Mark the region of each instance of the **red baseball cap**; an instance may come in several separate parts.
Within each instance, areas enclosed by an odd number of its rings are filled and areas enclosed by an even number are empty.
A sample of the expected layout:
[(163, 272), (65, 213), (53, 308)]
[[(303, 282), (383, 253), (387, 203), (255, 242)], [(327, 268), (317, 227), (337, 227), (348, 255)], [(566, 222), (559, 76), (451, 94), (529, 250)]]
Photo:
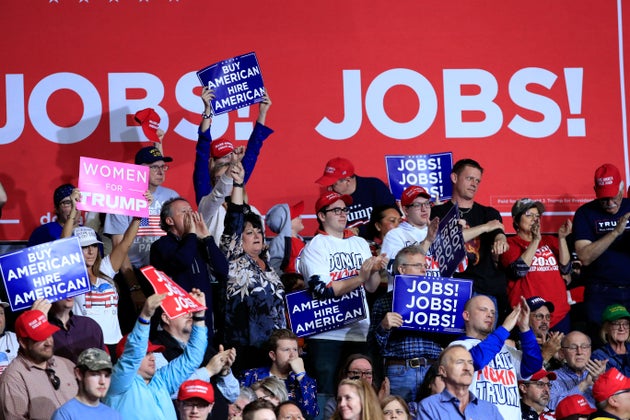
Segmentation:
[(234, 151), (234, 145), (230, 141), (226, 140), (216, 140), (211, 143), (211, 158), (218, 159), (223, 157)]
[(592, 393), (597, 403), (603, 402), (604, 401), (614, 394), (620, 391), (630, 390), (630, 378), (625, 376), (615, 368), (613, 367), (599, 376), (592, 386)]
[(555, 414), (557, 420), (561, 420), (565, 418), (575, 414), (584, 415), (589, 415), (596, 411), (595, 409), (590, 406), (588, 402), (583, 396), (578, 394), (574, 394), (566, 397), (560, 401), (556, 407)]
[(615, 197), (620, 191), (621, 178), (619, 170), (613, 164), (604, 164), (595, 170), (594, 181), (594, 187), (597, 198), (604, 198)]
[(319, 198), (316, 203), (315, 208), (316, 213), (325, 207), (339, 200), (343, 200), (343, 201), (347, 206), (352, 204), (352, 197), (349, 195), (342, 195), (335, 192), (324, 192)]
[[(116, 346), (116, 355), (118, 359), (123, 355), (125, 345), (129, 334), (126, 334), (118, 343)], [(162, 353), (166, 348), (162, 345), (157, 345), (152, 343), (148, 341), (146, 353), (151, 353), (155, 352)]]
[(340, 179), (349, 177), (354, 175), (354, 166), (348, 159), (337, 157), (328, 161), (325, 168), (323, 176), (317, 179), (315, 182), (323, 186), (328, 186), (332, 185)]
[(208, 382), (203, 381), (198, 379), (196, 380), (190, 380), (183, 382), (179, 389), (178, 395), (177, 399), (181, 401), (193, 398), (199, 398), (204, 400), (211, 404), (214, 403), (214, 392), (212, 384)]
[(140, 124), (145, 135), (149, 140), (153, 142), (160, 143), (160, 140), (157, 134), (157, 130), (159, 126), (161, 119), (154, 109), (150, 108), (146, 108), (137, 112), (134, 116), (134, 119)]
[(303, 213), (304, 209), (304, 202), (303, 200), (298, 202), (291, 206), (290, 207), (290, 214), (291, 220), (292, 220), (299, 216)]
[(49, 323), (45, 314), (39, 310), (27, 310), (18, 317), (15, 322), (15, 331), (17, 336), (21, 338), (29, 338), (37, 342), (45, 340), (59, 330), (59, 328)]
[(530, 379), (532, 381), (537, 381), (541, 379), (546, 377), (550, 380), (555, 380), (558, 376), (553, 372), (546, 371), (545, 369), (540, 369), (540, 370), (533, 374)]
[(430, 199), (431, 197), (427, 190), (420, 186), (408, 186), (403, 192), (401, 196), (401, 202), (402, 206), (408, 206), (413, 203), (414, 200), (419, 196)]

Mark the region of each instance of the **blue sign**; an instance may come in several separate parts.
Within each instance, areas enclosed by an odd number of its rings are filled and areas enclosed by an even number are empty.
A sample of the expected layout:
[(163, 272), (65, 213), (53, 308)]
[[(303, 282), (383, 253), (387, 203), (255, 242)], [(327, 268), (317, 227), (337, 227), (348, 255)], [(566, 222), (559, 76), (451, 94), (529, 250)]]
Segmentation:
[(225, 60), (207, 67), (197, 72), (198, 77), (202, 84), (214, 90), (215, 98), (211, 103), (214, 114), (218, 115), (257, 103), (261, 102), (265, 92), (260, 68), (255, 53), (251, 52), (246, 54)]
[(0, 268), (12, 311), (15, 311), (31, 307), (35, 300), (42, 298), (54, 301), (86, 293), (90, 290), (89, 278), (78, 237), (71, 237), (23, 249), (17, 252), (0, 256)]
[(344, 327), (355, 323), (367, 317), (363, 288), (358, 288), (337, 298), (321, 300), (313, 298), (312, 294), (307, 289), (285, 295), (286, 304), (289, 317), (290, 328), (299, 337), (304, 337)]
[(447, 278), (403, 275), (397, 275), (394, 280), (394, 285), (392, 310), (403, 317), (403, 325), (398, 329), (407, 330), (442, 333), (460, 333), (464, 331), (464, 321), (462, 315), (465, 304), (472, 296), (472, 280), (455, 279)]
[(403, 191), (408, 187), (414, 185), (421, 186), (428, 190), (432, 197), (439, 197), (440, 200), (449, 199), (452, 197), (452, 184), (450, 179), (450, 175), (452, 168), (452, 152), (421, 155), (385, 155), (389, 186), (392, 193), (396, 199), (400, 200)]
[(430, 247), (428, 253), (437, 264), (442, 277), (451, 277), (466, 256), (465, 245), (463, 237), (462, 227), (459, 223), (458, 210), (456, 203), (441, 221), (440, 219), (438, 234), (435, 240)]

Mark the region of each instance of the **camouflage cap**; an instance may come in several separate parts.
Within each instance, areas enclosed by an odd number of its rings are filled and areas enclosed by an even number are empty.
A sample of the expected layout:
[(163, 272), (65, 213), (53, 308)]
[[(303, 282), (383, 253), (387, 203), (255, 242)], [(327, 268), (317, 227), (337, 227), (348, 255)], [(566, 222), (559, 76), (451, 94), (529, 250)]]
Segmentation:
[(104, 350), (96, 348), (90, 348), (83, 351), (79, 356), (77, 362), (77, 367), (81, 367), (83, 366), (92, 371), (96, 371), (104, 369), (112, 369), (112, 364), (110, 356)]

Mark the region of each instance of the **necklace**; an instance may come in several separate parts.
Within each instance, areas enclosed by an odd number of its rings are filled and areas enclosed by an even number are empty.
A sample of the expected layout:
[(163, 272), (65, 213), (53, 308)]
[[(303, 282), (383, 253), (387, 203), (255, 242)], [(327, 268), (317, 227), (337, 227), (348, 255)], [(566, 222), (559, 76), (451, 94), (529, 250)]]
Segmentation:
[(469, 213), (472, 209), (472, 208), (473, 207), (469, 208), (465, 211), (464, 211), (460, 208), (458, 208), (459, 216), (461, 218), (463, 218), (463, 216)]

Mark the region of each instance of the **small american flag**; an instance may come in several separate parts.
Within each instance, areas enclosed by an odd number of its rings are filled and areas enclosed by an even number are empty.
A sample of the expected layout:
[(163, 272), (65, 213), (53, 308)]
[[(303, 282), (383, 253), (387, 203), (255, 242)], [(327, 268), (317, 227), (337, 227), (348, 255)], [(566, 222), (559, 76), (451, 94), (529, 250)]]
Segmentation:
[(160, 218), (158, 214), (154, 216), (150, 216), (147, 218), (142, 218), (140, 224), (137, 236), (163, 236), (167, 233), (160, 228)]

